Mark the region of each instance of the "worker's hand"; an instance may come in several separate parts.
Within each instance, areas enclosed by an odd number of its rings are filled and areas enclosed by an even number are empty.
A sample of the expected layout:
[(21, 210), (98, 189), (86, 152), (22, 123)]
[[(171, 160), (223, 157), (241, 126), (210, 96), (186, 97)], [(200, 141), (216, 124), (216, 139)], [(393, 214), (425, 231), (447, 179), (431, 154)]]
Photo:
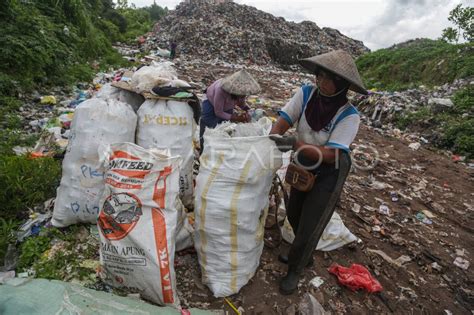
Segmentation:
[(248, 122), (248, 119), (247, 114), (232, 114), (231, 119), (229, 119), (233, 122), (244, 122), (242, 123)]
[(276, 145), (281, 152), (285, 152), (289, 151), (293, 149), (295, 145), (297, 140), (295, 136), (286, 136), (276, 135), (274, 134), (269, 136), (270, 139), (274, 141)]
[(245, 122), (251, 122), (251, 115), (247, 112), (246, 111), (243, 115), (245, 119)]

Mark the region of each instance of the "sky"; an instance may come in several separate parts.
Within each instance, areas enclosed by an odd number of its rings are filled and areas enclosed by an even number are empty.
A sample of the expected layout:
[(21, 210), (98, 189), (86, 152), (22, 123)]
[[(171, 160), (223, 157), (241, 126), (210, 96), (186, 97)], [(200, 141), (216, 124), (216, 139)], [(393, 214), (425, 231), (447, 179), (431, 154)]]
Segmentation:
[[(260, 10), (282, 17), (289, 21), (300, 22), (306, 20), (314, 22), (320, 27), (329, 27), (337, 29), (342, 33), (352, 38), (363, 41), (366, 46), (373, 50), (388, 47), (407, 40), (421, 37), (435, 39), (440, 37), (443, 29), (453, 25), (448, 20), (449, 11), (453, 9), (457, 4), (461, 3), (465, 6), (474, 6), (474, 0), (368, 0), (362, 1), (354, 0), (235, 0), (236, 3), (253, 6)], [(158, 5), (172, 9), (181, 1), (178, 0), (155, 0)], [(134, 3), (137, 7), (151, 5), (154, 0), (129, 0), (129, 3)]]

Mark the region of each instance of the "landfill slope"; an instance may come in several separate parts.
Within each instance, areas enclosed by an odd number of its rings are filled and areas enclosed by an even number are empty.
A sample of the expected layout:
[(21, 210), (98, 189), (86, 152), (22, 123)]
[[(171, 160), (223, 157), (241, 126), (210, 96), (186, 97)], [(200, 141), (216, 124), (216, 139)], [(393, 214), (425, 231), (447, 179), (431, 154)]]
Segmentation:
[(298, 59), (323, 53), (336, 49), (344, 49), (356, 57), (370, 50), (361, 42), (350, 38), (331, 28), (320, 28), (316, 23), (307, 21), (299, 23), (290, 22), (281, 17), (276, 17), (253, 7), (229, 2), (214, 4), (203, 1), (190, 1), (181, 3), (154, 27), (155, 34), (148, 45), (163, 48), (168, 47), (170, 40), (174, 40), (178, 46), (178, 52), (205, 60), (212, 60), (217, 59), (232, 63), (277, 64), (281, 66), (288, 66), (296, 64)]
[[(378, 111), (384, 113), (380, 121), (372, 118), (375, 105), (369, 107), (365, 98), (351, 96), (352, 102), (360, 106), (362, 118), (361, 128), (351, 148), (354, 168), (349, 175), (336, 210), (349, 230), (361, 239), (361, 243), (348, 245), (330, 252), (315, 251), (313, 255), (315, 264), (305, 269), (298, 286), (298, 293), (288, 296), (281, 295), (278, 290), (279, 279), (286, 273), (286, 266), (277, 260), (278, 254), (289, 247), (285, 243), (279, 248), (264, 248), (259, 269), (249, 283), (237, 294), (231, 297), (232, 302), (249, 314), (297, 314), (305, 305), (305, 294), (310, 293), (318, 300), (325, 310), (334, 314), (470, 314), (474, 299), (472, 288), (473, 271), (469, 263), (473, 261), (474, 246), (472, 241), (474, 201), (472, 191), (473, 165), (453, 160), (450, 151), (439, 151), (423, 141), (419, 133), (406, 133), (389, 126), (390, 114), (394, 106), (404, 110), (411, 105), (420, 107), (432, 97), (448, 97), (470, 81), (459, 80), (433, 91), (421, 89), (416, 93), (408, 91), (389, 97), (384, 94), (369, 96), (380, 101)], [(251, 105), (263, 109), (273, 117), (291, 96), (294, 90), (310, 79), (306, 73), (279, 70), (266, 66), (248, 69), (262, 87), (262, 94), (248, 98)], [(197, 257), (182, 252), (176, 256), (177, 278), (183, 289), (180, 298), (186, 306), (210, 309), (222, 308), (223, 300), (212, 297), (212, 293), (201, 283)], [(336, 278), (327, 271), (334, 262), (347, 267), (354, 263), (364, 265), (385, 289), (379, 294), (368, 294), (362, 291), (354, 292), (338, 284)], [(179, 66), (180, 78), (208, 83), (216, 77), (222, 77), (234, 71), (230, 66), (211, 66), (207, 63), (184, 63)], [(317, 289), (309, 282), (316, 277), (322, 278), (323, 284)], [(276, 236), (271, 229), (266, 229), (265, 240), (273, 240)], [(421, 146), (415, 150), (409, 146), (418, 142)], [(455, 263), (456, 260), (468, 265), (463, 268)], [(381, 211), (383, 205), (388, 211), (388, 215)], [(231, 308), (224, 304), (225, 309), (231, 313)], [(425, 100), (413, 104), (413, 99)]]

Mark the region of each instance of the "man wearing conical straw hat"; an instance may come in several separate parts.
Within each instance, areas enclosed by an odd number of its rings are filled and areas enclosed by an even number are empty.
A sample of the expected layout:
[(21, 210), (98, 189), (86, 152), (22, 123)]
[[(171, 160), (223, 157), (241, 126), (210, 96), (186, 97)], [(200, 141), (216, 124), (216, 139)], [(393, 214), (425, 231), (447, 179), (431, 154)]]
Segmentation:
[[(201, 152), (203, 149), (203, 135), (206, 128), (215, 128), (220, 123), (225, 121), (240, 122), (250, 122), (250, 116), (247, 112), (250, 108), (244, 104), (246, 96), (259, 93), (261, 89), (259, 83), (245, 70), (243, 69), (235, 73), (222, 79), (217, 80), (206, 89), (206, 98), (202, 104), (202, 113), (200, 123), (200, 136)], [(234, 111), (237, 106), (245, 112), (242, 114), (238, 114)]]
[[(301, 174), (308, 171), (315, 175), (315, 182), (303, 191), (300, 186), (292, 185), (287, 210), (287, 216), (295, 234), (295, 238), (288, 254), (280, 254), (279, 260), (288, 264), (288, 274), (280, 281), (280, 293), (291, 294), (296, 290), (299, 278), (305, 266), (312, 264), (312, 254), (333, 213), (351, 166), (349, 147), (358, 132), (360, 120), (357, 110), (348, 101), (346, 95), (349, 89), (362, 94), (367, 94), (354, 61), (348, 52), (338, 50), (312, 57), (300, 60), (300, 65), (316, 76), (316, 85), (304, 85), (279, 112), (280, 116), (272, 129), (270, 137), (281, 151), (294, 150), (296, 155), (292, 170)], [(290, 127), (297, 123), (296, 136), (283, 136)]]

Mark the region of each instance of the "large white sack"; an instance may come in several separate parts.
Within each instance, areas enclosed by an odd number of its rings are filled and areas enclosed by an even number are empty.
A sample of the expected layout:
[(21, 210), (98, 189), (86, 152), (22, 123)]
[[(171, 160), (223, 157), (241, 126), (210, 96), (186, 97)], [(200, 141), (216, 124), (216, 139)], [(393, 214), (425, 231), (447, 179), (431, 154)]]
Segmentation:
[[(316, 250), (325, 251), (331, 251), (341, 247), (355, 241), (359, 239), (344, 225), (341, 216), (336, 212), (334, 212), (329, 222), (320, 238), (316, 247)], [(292, 228), (287, 218), (285, 218), (284, 224), (282, 228), (282, 236), (284, 240), (291, 244), (294, 240), (295, 236)]]
[(150, 100), (144, 102), (138, 112), (138, 121), (136, 143), (145, 148), (169, 149), (172, 155), (180, 155), (183, 160), (181, 167), (179, 180), (180, 186), (180, 197), (185, 207), (192, 210), (194, 201), (193, 194), (193, 164), (194, 158), (193, 141), (193, 137), (196, 127), (193, 117), (193, 112), (188, 103), (170, 100)]
[(99, 147), (114, 143), (127, 141), (132, 142), (134, 141), (137, 118), (136, 114), (130, 106), (114, 99), (105, 100), (97, 98), (93, 98), (82, 103), (76, 108), (71, 127), (71, 131), (65, 157), (62, 166), (62, 178), (57, 193), (53, 215), (52, 224), (57, 227), (63, 227), (80, 222), (95, 223), (99, 212), (99, 202), (104, 186), (98, 151)]
[(257, 123), (241, 124), (224, 123), (213, 129), (207, 129), (204, 135), (204, 151), (201, 157), (200, 171), (196, 179), (195, 218), (195, 245), (202, 273), (202, 279), (217, 298), (237, 293), (253, 276), (258, 266), (263, 247), (264, 224), (268, 210), (269, 194), (273, 177), (276, 171), (281, 165), (281, 154), (268, 136), (272, 122), (265, 118)]
[(128, 104), (132, 107), (135, 112), (137, 112), (139, 108), (143, 103), (145, 99), (142, 95), (115, 87), (108, 83), (107, 83), (97, 92), (96, 97), (106, 100), (109, 99), (114, 99)]
[(131, 143), (120, 143), (109, 146), (103, 155), (105, 170), (105, 189), (100, 203), (101, 209), (98, 221), (101, 243), (100, 254), (101, 268), (101, 276), (105, 282), (117, 288), (126, 288), (157, 304), (179, 307), (174, 267), (174, 261), (176, 228), (180, 203), (178, 196), (179, 156), (172, 157), (164, 155), (157, 150), (147, 150)]

